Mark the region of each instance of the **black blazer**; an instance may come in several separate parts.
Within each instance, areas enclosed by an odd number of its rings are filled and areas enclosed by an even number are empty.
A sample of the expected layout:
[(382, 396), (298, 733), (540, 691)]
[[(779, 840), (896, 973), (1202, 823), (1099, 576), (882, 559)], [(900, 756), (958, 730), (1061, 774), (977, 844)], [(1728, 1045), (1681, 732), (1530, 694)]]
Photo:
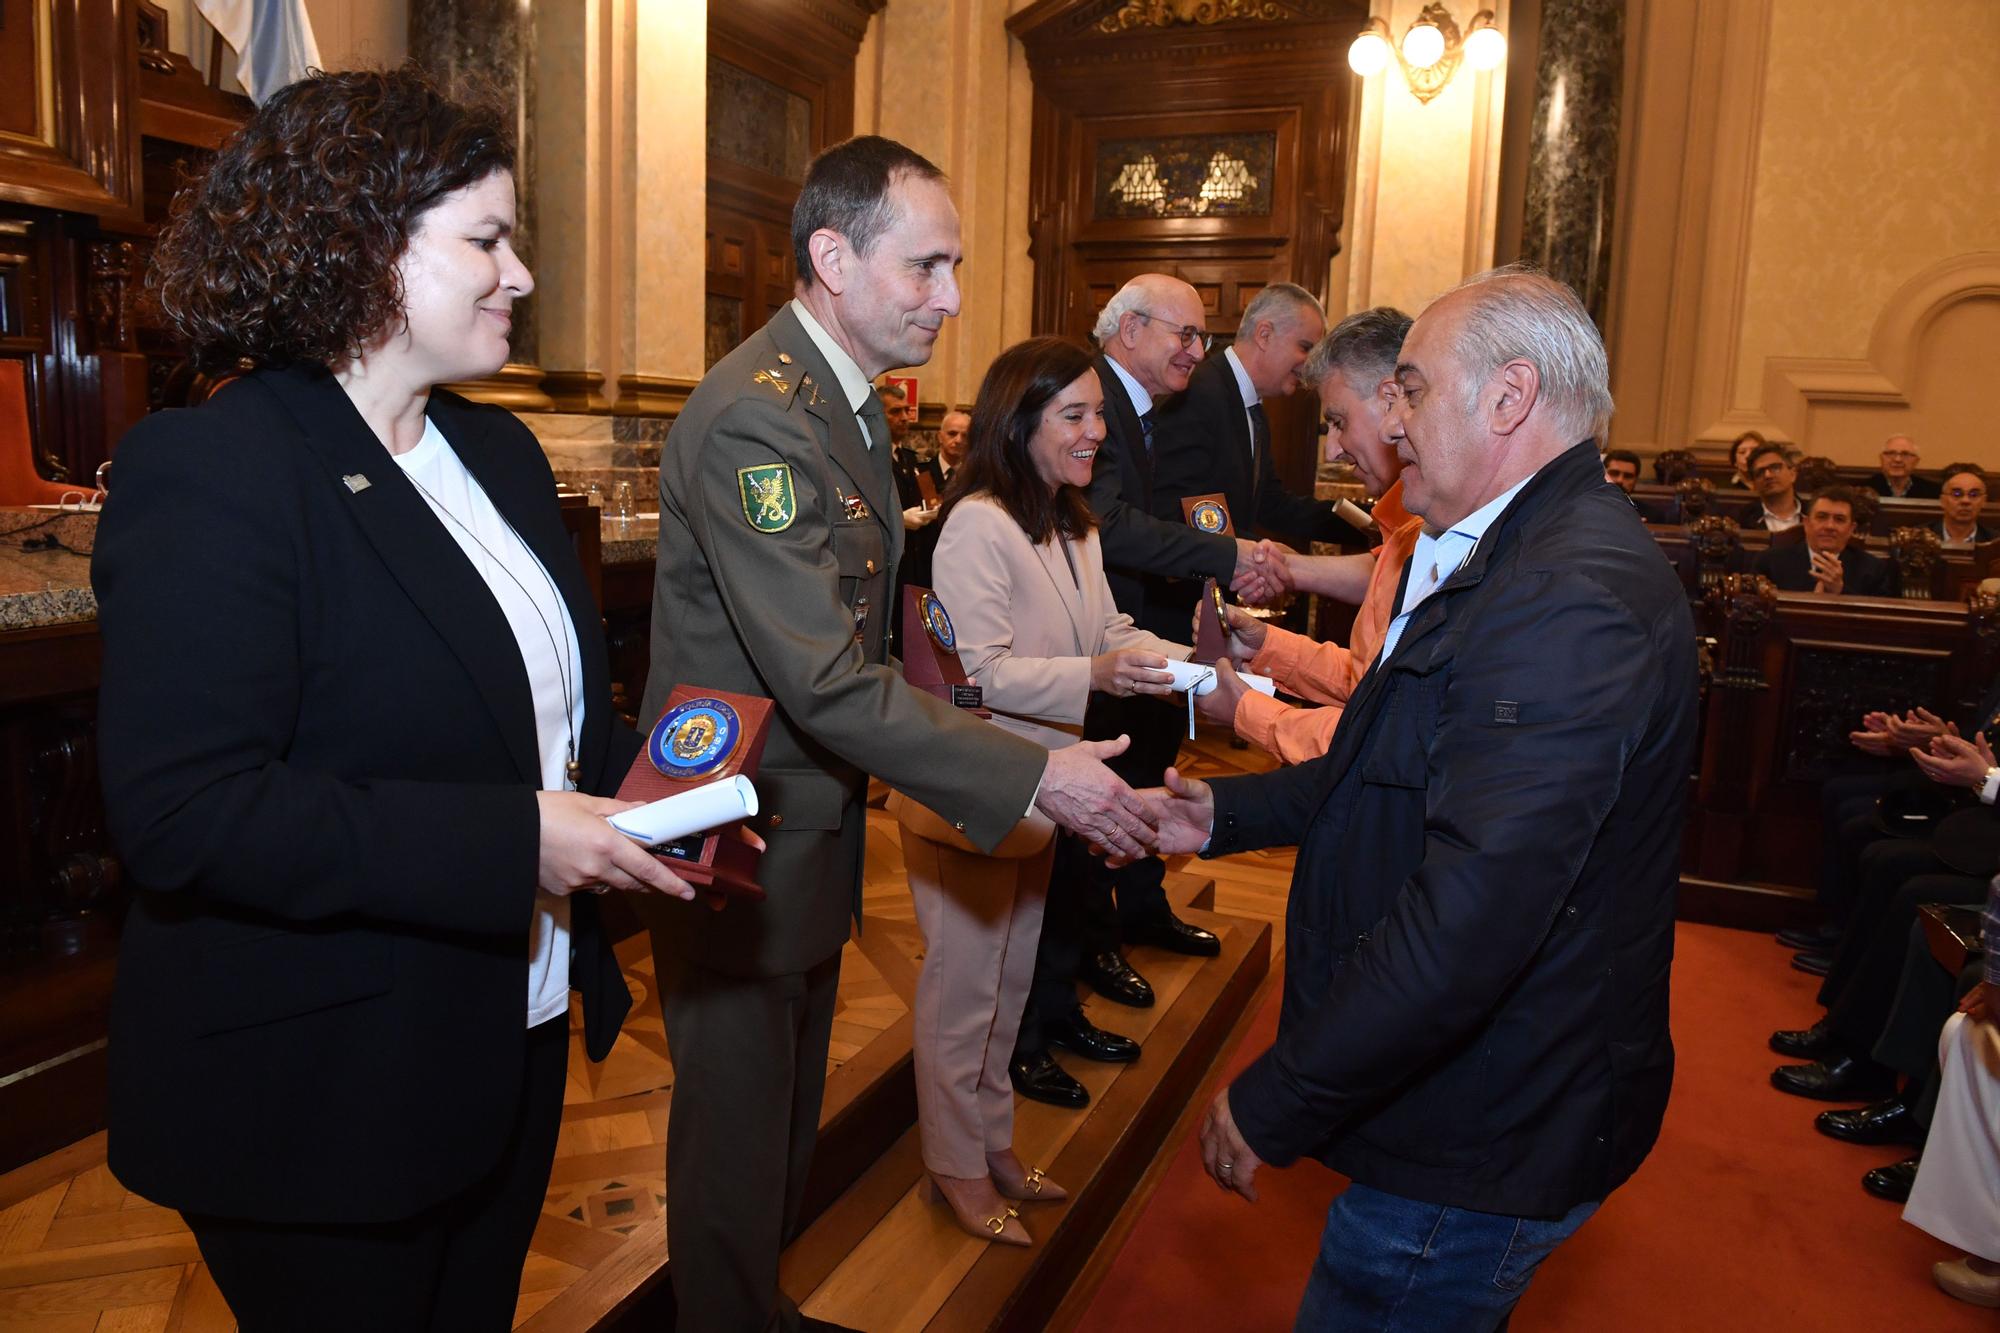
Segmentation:
[(1166, 576), (1215, 577), (1227, 587), (1237, 563), (1234, 538), (1202, 533), (1181, 521), (1167, 522), (1154, 515), (1154, 471), (1146, 450), (1142, 424), (1121, 379), (1102, 355), (1095, 362), (1104, 397), (1106, 437), (1097, 454), (1087, 498), (1098, 521), (1107, 579), (1117, 607), (1145, 626), (1149, 599), (1163, 596)]
[[(329, 374), (313, 366), (251, 374), (199, 408), (148, 417), (118, 447), (119, 494), (102, 515), (93, 566), (103, 645), (99, 746), (109, 826), (136, 891), (121, 941), (110, 1035), (109, 1165), (128, 1189), (175, 1209), (278, 1222), (360, 1223), (402, 1218), (469, 1186), (498, 1162), (517, 1107), (526, 1040), (527, 957), (537, 875), (539, 762), (531, 692), (516, 640), (488, 588)], [(576, 626), (587, 711), (579, 750), (586, 791), (612, 791), (638, 750), (638, 737), (612, 720), (602, 624), (560, 519), (549, 465), (531, 433), (508, 413), (434, 390), (429, 412), (462, 460), (554, 577)], [(572, 985), (585, 994), (587, 1048), (602, 1059), (630, 1002), (589, 894), (572, 900)]]
[(1941, 497), (1941, 485), (1937, 482), (1928, 480), (1920, 476), (1911, 476), (1909, 489), (1902, 497), (1893, 497), (1889, 481), (1885, 474), (1879, 471), (1867, 479), (1863, 484), (1880, 496), (1887, 498), (1920, 499), (1936, 499)]
[(1254, 460), (1244, 398), (1224, 354), (1216, 353), (1197, 364), (1186, 390), (1162, 404), (1155, 433), (1153, 513), (1164, 520), (1184, 523), (1179, 502), (1190, 495), (1224, 493), (1236, 533), (1249, 537), (1266, 530), (1301, 551), (1313, 540), (1335, 541), (1350, 533), (1349, 527), (1335, 518), (1331, 504), (1287, 493), (1277, 476), (1268, 445)]
[[(1893, 597), (1898, 595), (1900, 580), (1894, 563), (1854, 546), (1848, 546), (1841, 554), (1843, 569), (1842, 595)], [(1770, 548), (1758, 555), (1753, 565), (1754, 572), (1769, 578), (1779, 590), (1790, 592), (1812, 592), (1817, 586), (1811, 574), (1809, 549), (1804, 542)]]
[(1664, 1117), (1674, 1062), (1667, 1015), (1682, 818), (1699, 698), (1694, 621), (1680, 584), (1621, 493), (1604, 484), (1595, 444), (1584, 441), (1548, 464), (1522, 489), (1459, 569), (1414, 611), (1390, 659), (1377, 661), (1357, 687), (1327, 756), (1260, 776), (1216, 780), (1213, 854), (1300, 843), (1287, 909), (1285, 986), (1277, 1041), (1232, 1084), (1231, 1111), (1250, 1147), (1276, 1165), (1313, 1153), (1356, 1181), (1416, 1200), (1506, 1214), (1551, 1218), (1617, 1187), (1649, 1152)]

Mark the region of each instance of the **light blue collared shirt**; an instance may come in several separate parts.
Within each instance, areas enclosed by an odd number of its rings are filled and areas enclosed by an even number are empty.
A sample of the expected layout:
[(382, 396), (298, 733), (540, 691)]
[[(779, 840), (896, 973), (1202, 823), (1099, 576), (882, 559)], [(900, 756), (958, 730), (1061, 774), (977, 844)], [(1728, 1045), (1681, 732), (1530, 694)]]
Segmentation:
[(1412, 612), (1444, 581), (1463, 566), (1491, 525), (1532, 477), (1533, 473), (1445, 531), (1436, 535), (1426, 526), (1410, 556), (1410, 574), (1398, 614), (1386, 633), (1379, 657), (1385, 661), (1392, 656)]
[(1114, 358), (1107, 355), (1105, 359), (1112, 367), (1115, 374), (1125, 389), (1136, 414), (1143, 417), (1153, 409), (1154, 404), (1151, 394)]

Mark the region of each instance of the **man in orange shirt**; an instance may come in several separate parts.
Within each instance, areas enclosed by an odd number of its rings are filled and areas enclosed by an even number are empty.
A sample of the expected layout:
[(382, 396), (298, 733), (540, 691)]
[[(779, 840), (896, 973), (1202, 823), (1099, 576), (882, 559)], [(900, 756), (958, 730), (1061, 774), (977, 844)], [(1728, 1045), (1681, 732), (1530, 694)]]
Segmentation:
[(1266, 625), (1239, 608), (1230, 609), (1231, 656), (1250, 670), (1273, 678), (1283, 691), (1329, 706), (1300, 709), (1246, 688), (1228, 662), (1218, 664), (1217, 689), (1197, 700), (1198, 709), (1213, 722), (1232, 725), (1238, 735), (1290, 764), (1325, 754), (1348, 697), (1381, 647), (1390, 621), (1402, 569), (1421, 532), (1422, 523), (1401, 507), (1400, 459), (1383, 429), (1396, 389), (1394, 374), (1398, 352), (1412, 321), (1408, 315), (1386, 306), (1348, 316), (1314, 348), (1300, 374), (1318, 392), (1327, 428), (1328, 460), (1349, 462), (1376, 503), (1372, 514), (1385, 539), (1374, 553), (1352, 556), (1286, 556), (1297, 589), (1360, 604), (1346, 648)]

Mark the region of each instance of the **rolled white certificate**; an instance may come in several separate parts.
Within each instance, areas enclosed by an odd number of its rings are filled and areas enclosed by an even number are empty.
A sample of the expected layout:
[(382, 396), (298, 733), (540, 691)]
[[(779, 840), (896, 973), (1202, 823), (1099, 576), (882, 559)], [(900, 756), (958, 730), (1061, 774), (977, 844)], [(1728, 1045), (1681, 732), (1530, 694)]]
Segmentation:
[(649, 847), (747, 819), (759, 811), (756, 789), (749, 778), (741, 774), (673, 795), (607, 818), (616, 830)]
[[(1197, 696), (1209, 694), (1216, 688), (1216, 675), (1214, 667), (1184, 661), (1170, 660), (1165, 668), (1174, 678), (1172, 684), (1175, 691)], [(1245, 685), (1268, 696), (1275, 695), (1275, 686), (1271, 677), (1240, 671), (1236, 674)]]

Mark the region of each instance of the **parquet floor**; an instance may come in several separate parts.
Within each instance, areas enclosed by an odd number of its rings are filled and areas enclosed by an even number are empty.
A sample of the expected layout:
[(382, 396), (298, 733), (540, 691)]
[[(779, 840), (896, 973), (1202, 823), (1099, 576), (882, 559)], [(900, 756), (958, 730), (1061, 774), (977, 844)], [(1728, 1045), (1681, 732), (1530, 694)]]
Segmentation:
[[(0, 1177), (0, 1333), (231, 1333), (233, 1322), (178, 1214), (124, 1191), (104, 1165), (104, 1137), (101, 1133)], [(653, 1264), (664, 1245), (664, 1137), (673, 1079), (645, 938), (640, 935), (619, 948), (636, 1004), (611, 1055), (601, 1066), (582, 1056), (580, 1018), (573, 1014), (572, 1053), (562, 1132), (543, 1216), (525, 1268), (515, 1324), (522, 1333), (590, 1326), (593, 1277)], [(845, 949), (829, 1062), (828, 1111), (846, 1103), (897, 1043), (907, 1050), (909, 1009), (921, 956), (894, 820), (872, 809), (864, 891), (865, 931)], [(1292, 857), (1288, 853), (1245, 855), (1202, 867), (1216, 882), (1216, 912), (1281, 922)], [(1267, 768), (1261, 754), (1232, 749), (1223, 735), (1206, 730), (1183, 751), (1184, 767), (1196, 777)]]

